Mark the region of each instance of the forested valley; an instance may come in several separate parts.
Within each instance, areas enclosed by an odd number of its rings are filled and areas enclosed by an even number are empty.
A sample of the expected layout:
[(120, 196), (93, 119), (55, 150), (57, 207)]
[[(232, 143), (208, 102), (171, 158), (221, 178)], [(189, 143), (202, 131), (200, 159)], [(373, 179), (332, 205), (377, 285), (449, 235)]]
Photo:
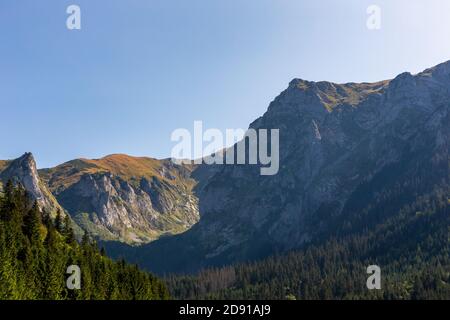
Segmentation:
[[(437, 189), (432, 195), (419, 199), (415, 203), (400, 210), (399, 215), (372, 230), (340, 239), (329, 240), (324, 245), (314, 245), (306, 249), (284, 255), (271, 257), (262, 261), (221, 268), (214, 268), (203, 271), (198, 276), (168, 276), (167, 282), (172, 295), (180, 299), (450, 299), (450, 201), (447, 197), (450, 189), (442, 190)], [(366, 271), (368, 265), (377, 265), (381, 267), (382, 290), (367, 290), (366, 281), (369, 276)]]
[[(104, 250), (99, 250), (94, 240), (86, 233), (80, 244), (76, 240), (68, 217), (60, 212), (52, 219), (49, 213), (40, 209), (36, 202), (32, 203), (27, 193), (20, 185), (16, 186), (10, 181), (5, 186), (3, 195), (0, 193), (0, 300), (60, 300), (64, 299), (77, 300), (139, 300), (168, 299), (169, 295), (164, 283), (152, 275), (139, 270), (137, 266), (128, 264), (122, 260), (115, 262), (106, 256)], [(78, 266), (80, 271), (80, 284), (79, 289), (68, 289), (67, 280), (71, 275), (66, 273), (69, 266)]]

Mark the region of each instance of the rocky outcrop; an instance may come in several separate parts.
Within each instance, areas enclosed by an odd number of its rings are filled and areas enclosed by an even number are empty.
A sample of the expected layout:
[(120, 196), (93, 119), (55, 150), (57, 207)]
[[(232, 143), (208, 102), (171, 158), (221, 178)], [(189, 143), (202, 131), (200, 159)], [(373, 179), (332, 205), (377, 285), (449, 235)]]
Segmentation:
[(62, 214), (64, 214), (64, 212), (53, 196), (49, 191), (44, 183), (40, 179), (34, 158), (31, 153), (25, 153), (24, 155), (17, 159), (9, 161), (2, 161), (2, 165), (0, 167), (0, 181), (4, 184), (9, 180), (16, 184), (21, 184), (28, 193), (32, 200), (36, 200), (41, 208), (45, 208), (50, 214), (55, 215), (57, 210), (60, 209)]

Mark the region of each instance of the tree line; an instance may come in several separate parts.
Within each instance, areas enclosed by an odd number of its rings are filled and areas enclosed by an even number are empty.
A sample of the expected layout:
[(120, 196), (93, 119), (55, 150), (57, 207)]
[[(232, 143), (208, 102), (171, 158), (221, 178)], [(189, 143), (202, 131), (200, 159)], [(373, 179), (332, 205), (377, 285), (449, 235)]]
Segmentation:
[[(37, 299), (61, 300), (65, 299), (84, 300), (115, 300), (138, 300), (169, 299), (169, 293), (164, 283), (152, 275), (142, 271), (137, 266), (128, 264), (122, 260), (116, 262), (105, 256), (105, 250), (99, 250), (94, 240), (86, 233), (80, 243), (75, 239), (69, 216), (58, 212), (54, 218), (46, 210), (41, 210), (36, 202), (32, 202), (29, 196), (22, 186), (16, 186), (9, 180), (0, 196), (0, 300)], [(66, 286), (67, 278), (71, 275), (66, 274), (67, 268), (72, 265), (79, 266), (81, 273), (81, 285), (79, 290), (71, 290)]]
[[(320, 245), (312, 245), (307, 248), (283, 255), (273, 256), (261, 261), (204, 270), (196, 275), (171, 275), (165, 279), (173, 297), (179, 299), (361, 299), (450, 299), (450, 201), (447, 197), (450, 193), (450, 188), (444, 193), (437, 190), (433, 198), (425, 197), (406, 207), (395, 217), (386, 221), (375, 230), (363, 232), (343, 238), (333, 238)], [(367, 270), (368, 265), (378, 265), (381, 269), (381, 290), (368, 290), (366, 283), (368, 277)]]

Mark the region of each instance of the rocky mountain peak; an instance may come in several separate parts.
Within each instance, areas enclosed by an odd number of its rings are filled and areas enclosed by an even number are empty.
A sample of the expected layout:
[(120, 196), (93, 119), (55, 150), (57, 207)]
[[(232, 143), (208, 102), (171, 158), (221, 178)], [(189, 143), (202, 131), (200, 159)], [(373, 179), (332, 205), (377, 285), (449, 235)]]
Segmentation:
[(7, 165), (0, 171), (0, 180), (4, 183), (9, 180), (13, 181), (16, 184), (21, 184), (29, 194), (32, 199), (37, 201), (41, 208), (45, 208), (51, 213), (55, 213), (58, 208), (63, 212), (63, 211), (59, 205), (40, 178), (37, 168), (36, 162), (32, 153), (28, 152), (14, 160), (8, 161)]
[(31, 195), (34, 199), (39, 200), (43, 199), (43, 195), (39, 187), (39, 178), (35, 161), (32, 153), (26, 153), (18, 158), (10, 162), (10, 163), (3, 171), (0, 176), (1, 176), (2, 180), (12, 180), (17, 183), (21, 183), (24, 187)]
[(418, 74), (421, 75), (425, 75), (444, 76), (450, 76), (450, 60), (445, 62), (444, 62), (435, 66), (431, 68), (429, 68)]

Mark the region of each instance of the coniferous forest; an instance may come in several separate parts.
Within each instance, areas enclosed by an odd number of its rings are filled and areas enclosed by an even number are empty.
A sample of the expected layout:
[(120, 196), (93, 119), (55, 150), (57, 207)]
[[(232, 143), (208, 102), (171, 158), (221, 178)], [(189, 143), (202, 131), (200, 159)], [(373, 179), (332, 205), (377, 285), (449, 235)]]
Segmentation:
[[(123, 261), (112, 262), (89, 236), (85, 235), (80, 244), (76, 241), (68, 217), (62, 218), (60, 213), (53, 218), (30, 201), (25, 190), (8, 183), (0, 200), (0, 293), (0, 299), (96, 299), (168, 299), (170, 294), (177, 299), (450, 299), (450, 203), (448, 186), (436, 187), (434, 191), (399, 209), (398, 214), (388, 218), (373, 230), (364, 229), (358, 233), (352, 233), (351, 229), (358, 226), (359, 217), (349, 216), (346, 225), (336, 225), (336, 237), (321, 244), (314, 244), (305, 249), (255, 262), (217, 268), (206, 269), (197, 275), (175, 275), (166, 277), (166, 285), (155, 277)], [(366, 290), (367, 266), (374, 264), (382, 267), (382, 290)], [(69, 265), (79, 265), (82, 272), (81, 290), (69, 290), (66, 285), (66, 270)], [(392, 201), (394, 193), (378, 195)], [(370, 210), (380, 210), (384, 202), (380, 202), (380, 206)]]
[[(306, 249), (281, 256), (275, 256), (258, 262), (205, 270), (195, 276), (167, 276), (167, 282), (172, 295), (180, 299), (364, 299), (450, 299), (450, 201), (447, 197), (450, 189), (436, 189), (430, 196), (422, 197), (412, 205), (402, 208), (396, 217), (388, 220), (374, 230), (330, 240), (323, 244), (310, 246)], [(381, 267), (381, 290), (368, 290), (366, 284), (368, 276), (366, 268), (374, 264)]]
[[(80, 244), (76, 241), (69, 218), (59, 213), (53, 218), (45, 211), (41, 211), (36, 203), (31, 203), (25, 190), (20, 186), (15, 187), (9, 181), (4, 188), (4, 194), (0, 196), (0, 300), (44, 299), (55, 300), (67, 299), (80, 300), (140, 300), (167, 299), (169, 295), (165, 285), (159, 280), (150, 274), (139, 270), (137, 266), (127, 264), (123, 261), (114, 262), (106, 256), (104, 251), (97, 248), (97, 244), (86, 233)], [(80, 289), (68, 289), (67, 280), (71, 274), (67, 274), (67, 268), (73, 265), (78, 266), (80, 271)]]

